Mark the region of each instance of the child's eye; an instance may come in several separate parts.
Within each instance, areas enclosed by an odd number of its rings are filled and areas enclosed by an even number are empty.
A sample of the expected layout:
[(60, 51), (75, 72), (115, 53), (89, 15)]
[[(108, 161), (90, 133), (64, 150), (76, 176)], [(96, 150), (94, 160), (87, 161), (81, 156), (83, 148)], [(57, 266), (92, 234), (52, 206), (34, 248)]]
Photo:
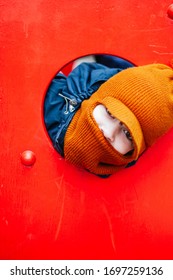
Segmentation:
[(115, 119), (115, 117), (111, 114), (107, 108), (106, 107), (106, 111), (109, 116), (113, 119)]
[(127, 139), (132, 142), (133, 140), (131, 135), (129, 131), (125, 129), (123, 129), (123, 131)]

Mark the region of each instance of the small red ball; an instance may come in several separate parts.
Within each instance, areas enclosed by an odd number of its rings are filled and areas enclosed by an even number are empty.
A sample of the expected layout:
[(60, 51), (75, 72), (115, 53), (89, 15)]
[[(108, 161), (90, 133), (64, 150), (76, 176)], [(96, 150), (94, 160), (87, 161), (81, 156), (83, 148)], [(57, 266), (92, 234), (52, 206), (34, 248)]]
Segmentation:
[(173, 4), (171, 4), (168, 8), (167, 13), (169, 18), (172, 19), (173, 19)]
[(36, 158), (35, 153), (30, 150), (27, 150), (22, 153), (21, 154), (21, 161), (23, 165), (30, 166), (34, 165), (34, 164), (36, 160)]

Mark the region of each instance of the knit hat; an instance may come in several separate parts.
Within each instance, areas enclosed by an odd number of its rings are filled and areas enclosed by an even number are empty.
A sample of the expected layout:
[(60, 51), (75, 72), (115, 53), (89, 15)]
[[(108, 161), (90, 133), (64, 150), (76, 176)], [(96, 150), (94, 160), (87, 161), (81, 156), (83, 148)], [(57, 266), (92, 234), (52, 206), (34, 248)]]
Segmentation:
[[(170, 129), (173, 125), (173, 70), (168, 66), (160, 64), (154, 64), (131, 68), (122, 71), (111, 78), (100, 87), (89, 99), (84, 101), (72, 120), (66, 133), (64, 151), (66, 159), (77, 166), (81, 166), (97, 174), (112, 174), (132, 161), (137, 159), (142, 152), (148, 147), (152, 145), (156, 140)], [(116, 151), (104, 137), (97, 125), (93, 117), (93, 109), (99, 104), (104, 105), (110, 112), (114, 116), (118, 119), (128, 128), (133, 140), (134, 149), (132, 155), (123, 155)]]

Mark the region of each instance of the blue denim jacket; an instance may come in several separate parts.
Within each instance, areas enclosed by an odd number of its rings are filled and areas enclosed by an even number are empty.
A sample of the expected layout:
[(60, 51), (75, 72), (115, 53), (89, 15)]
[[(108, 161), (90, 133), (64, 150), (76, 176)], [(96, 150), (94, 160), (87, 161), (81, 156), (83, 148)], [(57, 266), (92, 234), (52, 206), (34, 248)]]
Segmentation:
[[(67, 77), (63, 73), (58, 73), (52, 81), (49, 87), (45, 98), (44, 109), (44, 118), (46, 127), (49, 135), (55, 148), (60, 154), (62, 156), (64, 156), (64, 140), (65, 134), (72, 119), (76, 112), (80, 107), (82, 102), (87, 99), (106, 81), (111, 77), (121, 71), (125, 68), (132, 67), (132, 64), (122, 59), (117, 58), (115, 63), (113, 62), (111, 66), (112, 68), (106, 66), (99, 63), (82, 63), (71, 72)], [(119, 66), (118, 68), (114, 68), (115, 64)]]

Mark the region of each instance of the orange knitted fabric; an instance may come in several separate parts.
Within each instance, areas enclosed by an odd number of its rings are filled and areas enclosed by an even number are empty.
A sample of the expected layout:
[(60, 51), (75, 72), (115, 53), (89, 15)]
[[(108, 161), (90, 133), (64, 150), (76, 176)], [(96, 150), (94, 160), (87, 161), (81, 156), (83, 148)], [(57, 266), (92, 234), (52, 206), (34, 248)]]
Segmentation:
[[(65, 138), (64, 153), (67, 160), (76, 165), (83, 167), (96, 174), (111, 174), (123, 167), (133, 160), (137, 159), (142, 152), (148, 147), (152, 145), (156, 140), (173, 126), (173, 70), (165, 65), (157, 64), (150, 65), (126, 69), (112, 77), (99, 88), (89, 99), (84, 101), (72, 120), (66, 133)], [(92, 115), (93, 109), (99, 104), (103, 104), (110, 112), (114, 116), (127, 126), (133, 139), (134, 147), (133, 155), (122, 155), (113, 148), (104, 137), (102, 133), (99, 129)]]

